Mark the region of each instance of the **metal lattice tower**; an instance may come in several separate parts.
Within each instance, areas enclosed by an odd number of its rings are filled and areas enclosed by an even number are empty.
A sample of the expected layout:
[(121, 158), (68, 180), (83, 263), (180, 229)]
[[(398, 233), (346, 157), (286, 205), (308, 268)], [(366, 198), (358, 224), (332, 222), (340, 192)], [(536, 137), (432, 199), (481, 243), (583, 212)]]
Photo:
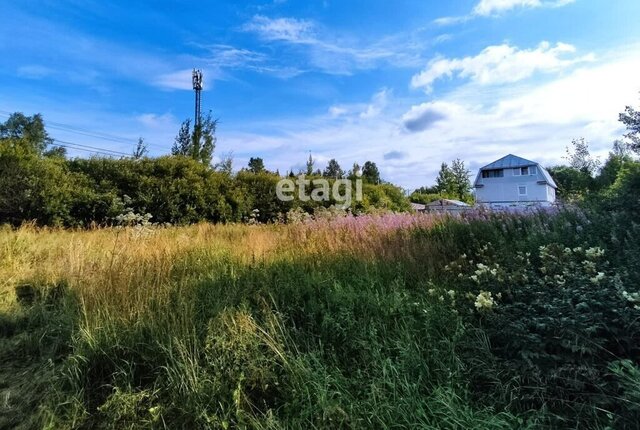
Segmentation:
[(193, 88), (195, 92), (195, 109), (194, 126), (198, 126), (200, 122), (201, 116), (201, 102), (202, 80), (202, 71), (198, 69), (193, 69), (192, 78)]

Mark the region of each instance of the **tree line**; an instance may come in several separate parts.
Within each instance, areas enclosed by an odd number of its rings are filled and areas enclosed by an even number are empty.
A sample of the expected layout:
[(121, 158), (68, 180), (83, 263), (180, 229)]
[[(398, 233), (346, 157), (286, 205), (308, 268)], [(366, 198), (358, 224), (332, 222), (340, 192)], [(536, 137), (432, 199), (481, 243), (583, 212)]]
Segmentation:
[[(230, 158), (212, 166), (217, 121), (209, 114), (192, 127), (189, 120), (183, 123), (174, 142), (171, 155), (150, 158), (144, 140), (139, 140), (131, 157), (94, 156), (87, 158), (68, 158), (64, 147), (59, 145), (48, 135), (42, 115), (27, 116), (21, 113), (13, 113), (0, 127), (0, 224), (7, 223), (13, 225), (34, 221), (39, 225), (75, 227), (116, 224), (127, 214), (143, 215), (152, 222), (182, 224), (202, 221), (219, 222), (240, 222), (250, 220), (263, 222), (286, 221), (287, 214), (294, 209), (311, 213), (338, 203), (333, 201), (301, 201), (281, 202), (276, 195), (276, 184), (282, 178), (279, 172), (269, 172), (260, 158), (252, 158), (246, 168), (233, 173)], [(355, 213), (365, 213), (378, 210), (404, 211), (409, 209), (409, 202), (400, 188), (381, 180), (375, 163), (366, 162), (361, 170), (356, 166), (345, 174), (334, 159), (323, 173), (314, 168), (315, 161), (310, 157), (307, 163), (307, 173), (311, 165), (311, 176), (325, 177), (332, 181), (351, 174), (363, 178), (363, 200), (353, 202), (347, 210)]]

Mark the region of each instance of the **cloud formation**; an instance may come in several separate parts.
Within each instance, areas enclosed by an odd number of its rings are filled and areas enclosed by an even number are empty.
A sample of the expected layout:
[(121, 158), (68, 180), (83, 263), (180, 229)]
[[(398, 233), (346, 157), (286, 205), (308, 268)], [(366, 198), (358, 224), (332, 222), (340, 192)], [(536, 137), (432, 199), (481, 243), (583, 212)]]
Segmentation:
[(442, 38), (427, 41), (405, 34), (385, 37), (372, 44), (365, 44), (355, 38), (343, 35), (338, 35), (311, 20), (283, 17), (273, 19), (263, 15), (256, 15), (241, 27), (242, 31), (256, 34), (262, 41), (278, 43), (278, 48), (290, 47), (285, 58), (292, 61), (304, 59), (305, 66), (333, 75), (351, 75), (357, 70), (367, 70), (383, 64), (395, 67), (414, 67), (422, 61), (421, 54), (427, 44), (441, 42)]
[(314, 25), (311, 21), (293, 18), (271, 18), (261, 15), (256, 15), (248, 22), (241, 27), (244, 31), (257, 33), (262, 38), (269, 41), (284, 41), (294, 43), (315, 43), (316, 39), (314, 38), (313, 31)]
[(412, 106), (410, 110), (402, 116), (402, 122), (404, 129), (410, 132), (416, 132), (423, 131), (431, 127), (437, 122), (447, 118), (449, 116), (447, 112), (448, 110), (452, 110), (450, 106), (448, 106), (441, 102), (439, 103), (429, 102), (414, 106)]
[(406, 158), (407, 154), (401, 151), (394, 150), (386, 153), (383, 156), (384, 160), (401, 160)]
[(545, 73), (558, 71), (580, 62), (593, 61), (595, 57), (591, 54), (579, 57), (565, 58), (568, 54), (573, 54), (577, 51), (574, 46), (563, 43), (558, 43), (554, 46), (545, 41), (540, 43), (535, 49), (522, 49), (506, 44), (490, 46), (484, 49), (478, 55), (452, 59), (440, 57), (429, 62), (427, 68), (412, 77), (411, 84), (412, 88), (421, 88), (428, 92), (430, 92), (435, 81), (444, 77), (466, 79), (483, 85), (513, 83), (530, 77), (537, 72)]
[(550, 8), (555, 8), (564, 6), (575, 2), (575, 0), (480, 0), (469, 14), (458, 16), (450, 16), (438, 18), (433, 21), (434, 24), (444, 26), (458, 24), (466, 22), (478, 17), (483, 17), (498, 16), (508, 11), (519, 8), (539, 8), (543, 7)]
[(473, 8), (473, 14), (479, 16), (489, 16), (502, 13), (517, 8), (528, 8), (551, 7), (560, 7), (574, 2), (576, 0), (550, 0), (546, 1), (540, 0), (482, 0)]

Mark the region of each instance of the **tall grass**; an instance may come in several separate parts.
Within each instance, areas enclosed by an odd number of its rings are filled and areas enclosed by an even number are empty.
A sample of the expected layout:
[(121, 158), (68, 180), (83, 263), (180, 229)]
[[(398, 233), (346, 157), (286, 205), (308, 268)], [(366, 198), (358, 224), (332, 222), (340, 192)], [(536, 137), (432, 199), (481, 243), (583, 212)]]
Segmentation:
[[(38, 405), (37, 413), (15, 405), (10, 423), (21, 424), (20, 414), (28, 414), (34, 426), (58, 428), (526, 428), (551, 422), (543, 404), (515, 408), (505, 399), (506, 383), (497, 376), (489, 394), (493, 402), (483, 401), (472, 381), (477, 380), (481, 363), (494, 370), (490, 335), (482, 334), (483, 317), (460, 298), (456, 303), (434, 291), (450, 291), (463, 297), (463, 283), (450, 279), (444, 267), (464, 253), (476, 256), (487, 242), (518, 247), (516, 237), (525, 237), (529, 249), (547, 240), (578, 242), (582, 240), (562, 226), (572, 215), (489, 216), (482, 214), (463, 219), (423, 215), (394, 215), (347, 218), (292, 225), (249, 226), (204, 224), (154, 229), (100, 229), (85, 231), (37, 229), (32, 226), (0, 231), (1, 357), (18, 369), (18, 358), (28, 356), (35, 369), (49, 363), (40, 391), (18, 393)], [(28, 285), (37, 292), (32, 303), (17, 303), (15, 285)], [(9, 389), (20, 392), (17, 381)]]

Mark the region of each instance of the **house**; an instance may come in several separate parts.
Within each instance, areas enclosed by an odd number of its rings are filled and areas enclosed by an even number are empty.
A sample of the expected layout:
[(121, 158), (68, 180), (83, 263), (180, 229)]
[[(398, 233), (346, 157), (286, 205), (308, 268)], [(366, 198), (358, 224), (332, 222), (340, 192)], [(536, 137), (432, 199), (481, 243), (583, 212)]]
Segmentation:
[(477, 204), (492, 207), (550, 206), (555, 203), (557, 186), (550, 174), (538, 163), (510, 154), (481, 168), (478, 173), (474, 185)]
[(426, 210), (431, 211), (441, 211), (454, 213), (455, 212), (460, 212), (471, 209), (471, 206), (464, 202), (458, 200), (448, 199), (439, 199), (426, 204)]
[(410, 205), (411, 205), (411, 209), (416, 212), (423, 212), (426, 210), (426, 206), (423, 204), (411, 202)]

